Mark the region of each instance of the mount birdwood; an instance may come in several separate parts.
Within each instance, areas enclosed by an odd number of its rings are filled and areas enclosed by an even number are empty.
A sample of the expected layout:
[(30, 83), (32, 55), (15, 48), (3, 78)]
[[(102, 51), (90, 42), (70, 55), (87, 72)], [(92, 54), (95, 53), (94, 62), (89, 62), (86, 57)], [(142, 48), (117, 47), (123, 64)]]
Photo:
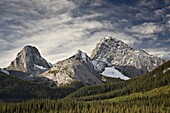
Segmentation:
[[(80, 112), (82, 109), (84, 113), (89, 111), (92, 112), (100, 109), (107, 112), (118, 112), (124, 109), (128, 109), (130, 113), (135, 109), (142, 109), (143, 112), (151, 111), (155, 112), (156, 108), (161, 106), (163, 111), (168, 112), (170, 109), (168, 108), (170, 97), (170, 62), (158, 57), (151, 55), (140, 49), (135, 49), (122, 41), (111, 37), (106, 37), (101, 39), (92, 52), (90, 56), (80, 50), (66, 59), (52, 64), (43, 58), (37, 48), (30, 45), (24, 47), (17, 55), (16, 59), (10, 63), (8, 67), (0, 69), (0, 108), (0, 112), (19, 112), (16, 110), (34, 112), (30, 110), (35, 110), (38, 112), (54, 112), (59, 110), (59, 112)], [(164, 100), (162, 98), (166, 98), (164, 104), (156, 104)], [(24, 102), (20, 103), (22, 100), (27, 101), (27, 105), (23, 106)], [(40, 99), (35, 103), (36, 100), (29, 100), (32, 99)], [(11, 102), (19, 102), (18, 104), (13, 103), (9, 104)], [(153, 103), (148, 106), (147, 102)], [(36, 105), (31, 109), (32, 104)], [(9, 106), (14, 106), (10, 109), (9, 111)], [(137, 103), (134, 106), (133, 102)], [(60, 108), (57, 107), (60, 103)], [(54, 100), (59, 98), (61, 100)], [(92, 101), (90, 103), (86, 101)], [(124, 106), (121, 109), (120, 106)], [(100, 102), (96, 100), (101, 100)], [(79, 107), (72, 107), (77, 106)]]

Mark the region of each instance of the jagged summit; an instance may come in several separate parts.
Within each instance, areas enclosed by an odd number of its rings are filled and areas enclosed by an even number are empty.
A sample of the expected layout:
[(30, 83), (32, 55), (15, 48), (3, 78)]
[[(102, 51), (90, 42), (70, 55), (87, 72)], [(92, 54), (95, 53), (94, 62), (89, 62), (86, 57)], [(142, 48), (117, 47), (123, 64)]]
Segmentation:
[(112, 44), (115, 44), (116, 43), (120, 45), (125, 45), (130, 48), (132, 48), (132, 47), (120, 40), (111, 36), (109, 37), (105, 37), (101, 39), (99, 43), (106, 43), (111, 44), (110, 46), (114, 46)]
[(71, 56), (75, 58), (75, 60), (79, 60), (85, 62), (86, 63), (91, 62), (90, 56), (89, 58), (88, 55), (80, 50), (78, 50), (75, 55)]
[(49, 69), (51, 67), (47, 61), (43, 58), (42, 57), (40, 53), (37, 48), (33, 46), (28, 45), (24, 47), (17, 55), (16, 59), (13, 62), (12, 60), (11, 64), (6, 68), (13, 73), (18, 72), (22, 72), (22, 74), (24, 73), (26, 75), (34, 76), (34, 75), (42, 73), (43, 71)]
[(113, 66), (125, 75), (129, 77), (133, 77), (141, 75), (147, 73), (147, 72), (152, 70), (163, 63), (164, 61), (164, 60), (155, 56), (151, 55), (150, 55), (146, 52), (142, 50), (135, 49), (122, 41), (119, 40), (115, 38), (109, 37), (105, 37), (97, 44), (91, 55), (91, 57), (93, 60), (94, 66), (98, 66), (94, 68), (96, 69), (100, 69), (96, 71), (102, 72), (103, 71), (105, 67), (112, 66)]
[(38, 50), (35, 46), (27, 45), (18, 53), (22, 53), (20, 52), (26, 51), (26, 53), (30, 51), (33, 51), (34, 53), (35, 55), (35, 53), (40, 55), (39, 51)]
[[(35, 46), (28, 45), (26, 46), (18, 53), (16, 58), (24, 57), (24, 59), (22, 60), (27, 60), (27, 62), (29, 57), (30, 58), (37, 57), (38, 59), (38, 57), (41, 58), (41, 56), (38, 50)], [(36, 58), (35, 59), (31, 59), (35, 61)], [(27, 59), (26, 59), (26, 58), (27, 58)]]
[[(119, 50), (127, 48), (131, 50), (136, 50), (130, 46), (122, 41), (117, 39), (110, 36), (111, 37), (105, 37), (102, 39), (101, 39), (99, 43), (97, 43), (96, 47), (93, 51), (91, 55), (91, 58), (94, 59), (100, 56), (99, 55), (98, 53), (97, 53), (99, 49), (103, 52), (103, 55), (106, 51), (109, 52), (106, 50), (110, 50), (110, 52), (115, 52), (113, 51), (119, 49)], [(106, 53), (105, 55), (107, 55)]]
[(74, 82), (78, 82), (76, 81), (83, 83), (85, 85), (102, 84), (102, 82), (99, 75), (95, 70), (91, 61), (90, 57), (85, 53), (80, 50), (78, 50), (74, 55), (65, 60), (57, 62), (55, 65), (55, 66), (41, 74), (40, 76), (42, 77), (42, 76), (47, 78), (56, 82), (58, 86), (62, 86), (73, 83)]
[(120, 40), (118, 40), (118, 39), (111, 36), (108, 37), (105, 37), (100, 40), (100, 43), (105, 42), (111, 41), (114, 42), (118, 42), (125, 43)]

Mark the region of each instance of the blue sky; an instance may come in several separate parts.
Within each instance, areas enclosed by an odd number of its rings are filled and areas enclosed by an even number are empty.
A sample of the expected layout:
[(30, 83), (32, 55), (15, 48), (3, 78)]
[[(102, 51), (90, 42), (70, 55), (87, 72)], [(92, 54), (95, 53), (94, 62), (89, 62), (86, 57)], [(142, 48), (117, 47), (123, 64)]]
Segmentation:
[(16, 57), (17, 52), (21, 50), (25, 45), (33, 45), (37, 47), (40, 51), (43, 57), (47, 59), (50, 62), (55, 63), (60, 60), (68, 57), (75, 53), (79, 48), (90, 55), (91, 51), (95, 48), (96, 43), (101, 39), (106, 36), (111, 36), (121, 40), (138, 49), (143, 49), (149, 53), (166, 59), (170, 59), (170, 0), (1, 0), (0, 3), (0, 67), (5, 67), (9, 65), (12, 60)]

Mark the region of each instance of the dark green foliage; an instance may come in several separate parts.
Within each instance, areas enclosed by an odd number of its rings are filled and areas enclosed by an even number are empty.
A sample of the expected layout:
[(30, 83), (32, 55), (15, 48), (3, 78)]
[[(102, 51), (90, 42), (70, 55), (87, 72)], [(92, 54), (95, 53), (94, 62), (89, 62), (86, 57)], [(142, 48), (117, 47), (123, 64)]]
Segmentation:
[(157, 68), (151, 72), (145, 75), (132, 79), (126, 81), (113, 83), (101, 85), (91, 86), (84, 87), (69, 95), (68, 98), (77, 98), (83, 100), (95, 100), (102, 99), (111, 98), (119, 96), (126, 95), (133, 93), (140, 92), (148, 91), (153, 89), (156, 88), (170, 84), (170, 70), (163, 73), (163, 71), (170, 67), (170, 61), (168, 61), (161, 66)]
[(7, 101), (12, 102), (19, 101), (36, 98), (54, 98), (52, 99), (62, 98), (74, 91), (78, 89), (80, 87), (82, 87), (82, 84), (78, 82), (72, 84), (67, 86), (68, 87), (56, 88), (50, 88), (46, 86), (34, 83), (34, 82), (25, 81), (15, 77), (7, 75), (1, 72), (0, 73), (0, 100), (3, 101)]
[[(0, 103), (0, 112), (3, 113), (20, 113), (18, 112), (25, 113), (169, 113), (170, 111), (170, 86), (166, 87), (162, 87), (152, 91), (144, 93), (142, 96), (139, 94), (134, 95), (136, 96), (131, 96), (127, 98), (120, 99), (124, 97), (118, 97), (117, 101), (112, 100), (104, 101), (95, 101), (91, 102), (81, 101), (72, 100), (68, 99), (56, 100), (45, 99), (41, 100), (32, 100), (24, 102), (18, 103), (13, 103), (9, 104), (5, 103)], [(163, 91), (160, 96), (159, 92), (158, 94), (156, 93), (161, 91)]]
[(22, 80), (18, 78), (13, 77), (2, 73), (0, 73), (0, 100), (7, 101), (17, 101), (24, 100), (32, 98), (48, 98), (46, 97), (51, 98), (57, 98), (56, 91), (54, 89), (50, 89), (50, 88), (33, 83)]
[[(75, 90), (83, 85), (79, 83), (74, 83), (69, 86), (56, 89), (51, 89), (44, 87), (40, 90), (38, 85), (34, 83), (23, 81), (17, 78), (7, 78), (11, 76), (0, 74), (0, 80), (3, 83), (0, 83), (0, 92), (3, 96), (11, 94), (13, 90), (14, 92), (14, 97), (20, 95), (19, 93), (23, 94), (25, 96), (27, 91), (31, 90), (30, 96), (34, 95), (33, 94), (39, 98), (42, 96), (40, 92), (48, 96), (48, 94), (52, 90), (51, 94), (55, 93), (55, 97), (63, 97), (70, 93), (74, 90), (75, 92), (70, 95), (66, 98), (57, 100), (45, 99), (33, 99), (28, 101), (24, 101), (19, 103), (10, 103), (0, 102), (0, 113), (170, 113), (170, 60), (164, 64), (151, 72), (143, 76), (126, 81), (117, 80), (113, 83), (106, 84), (102, 85), (90, 86), (84, 87), (79, 90), (75, 91)], [(35, 92), (36, 90), (41, 91), (36, 93)], [(0, 94), (0, 99), (6, 100), (2, 98)], [(14, 90), (19, 91), (19, 92), (15, 92)], [(17, 88), (19, 84), (20, 88)], [(32, 86), (34, 89), (30, 89)]]

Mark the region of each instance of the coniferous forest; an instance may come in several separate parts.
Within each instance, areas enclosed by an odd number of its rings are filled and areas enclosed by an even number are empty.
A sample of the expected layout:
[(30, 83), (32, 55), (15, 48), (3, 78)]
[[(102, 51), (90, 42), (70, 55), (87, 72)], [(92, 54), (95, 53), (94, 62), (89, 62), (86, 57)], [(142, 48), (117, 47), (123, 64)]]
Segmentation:
[(0, 113), (170, 113), (170, 0), (0, 0)]
[(0, 113), (170, 113), (170, 71), (169, 69), (170, 65), (170, 61), (167, 62), (145, 75), (141, 76), (125, 81), (117, 79), (117, 83), (114, 78), (114, 82), (110, 82), (111, 80), (107, 83), (101, 85), (89, 86), (78, 88), (74, 86), (67, 88), (51, 88), (30, 82), (26, 81), (1, 73), (0, 74)]

